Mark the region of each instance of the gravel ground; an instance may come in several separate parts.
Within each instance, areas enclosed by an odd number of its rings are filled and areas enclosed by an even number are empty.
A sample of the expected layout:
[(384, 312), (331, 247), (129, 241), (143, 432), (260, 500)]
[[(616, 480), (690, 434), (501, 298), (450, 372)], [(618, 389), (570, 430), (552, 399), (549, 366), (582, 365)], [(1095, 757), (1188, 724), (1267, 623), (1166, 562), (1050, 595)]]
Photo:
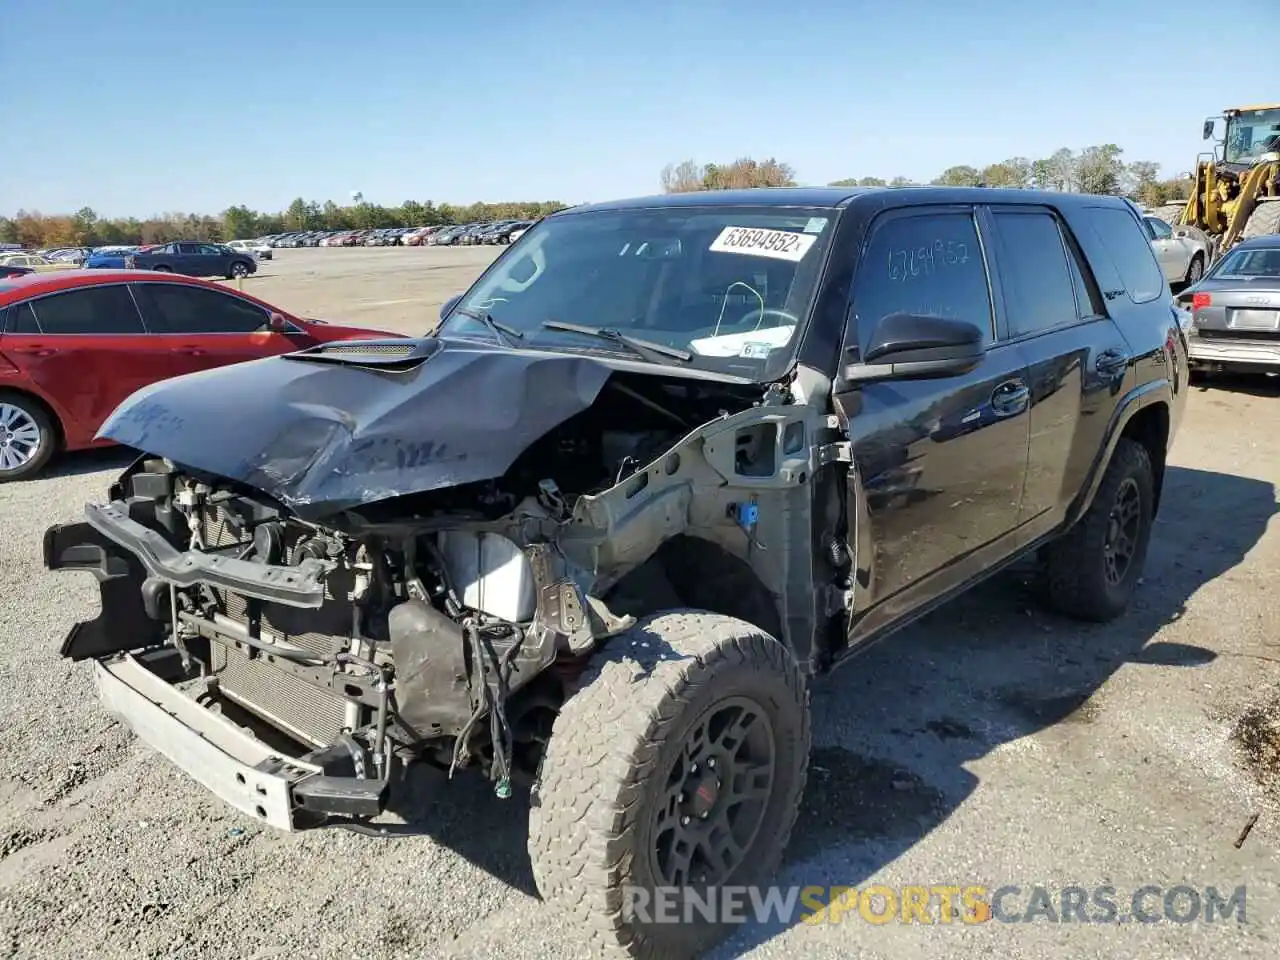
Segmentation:
[[(1276, 484), (1280, 479), (1280, 437), (1274, 429), (1280, 389), (1260, 381), (1229, 381), (1193, 391), (1172, 460), (1144, 583), (1131, 615), (1106, 627), (1086, 627), (1042, 613), (1016, 573), (1004, 576), (923, 621), (818, 685), (815, 694), (815, 756), (805, 805), (781, 884), (1115, 885), (1120, 901), (1143, 884), (1247, 887), (1247, 923), (872, 925), (848, 917), (838, 924), (746, 927), (719, 956), (902, 957), (1275, 957), (1280, 806), (1250, 759), (1275, 762), (1280, 690), (1280, 610), (1273, 593), (1280, 571)], [(368, 958), (580, 956), (573, 932), (536, 898), (523, 842), (527, 803), (495, 800), (482, 782), (412, 775), (395, 804), (415, 835), (383, 841), (340, 831), (291, 836), (269, 832), (235, 814), (142, 745), (95, 704), (87, 668), (60, 661), (56, 650), (73, 619), (92, 617), (98, 603), (92, 578), (48, 574), (40, 563), (40, 537), (47, 523), (74, 520), (126, 462), (118, 453), (66, 457), (46, 479), (1, 486), (0, 708), (9, 721), (0, 731), (0, 951), (8, 957)], [(480, 269), (492, 250), (285, 251), (246, 287), (289, 310), (411, 330)], [(1260, 819), (1240, 849), (1233, 843), (1254, 813)]]

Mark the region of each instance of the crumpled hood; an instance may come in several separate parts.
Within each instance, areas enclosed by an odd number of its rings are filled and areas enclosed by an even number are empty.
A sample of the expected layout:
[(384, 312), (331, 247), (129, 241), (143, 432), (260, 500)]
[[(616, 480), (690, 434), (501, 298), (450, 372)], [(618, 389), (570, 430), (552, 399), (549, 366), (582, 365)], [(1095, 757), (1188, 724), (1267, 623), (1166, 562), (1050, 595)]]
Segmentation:
[(257, 488), (293, 509), (300, 517), (313, 520), (353, 506), (403, 494), (428, 491), (501, 476), (528, 446), (571, 416), (591, 406), (613, 369), (599, 357), (500, 349), (470, 342), (441, 340), (418, 365), (402, 371), (281, 356), (216, 368), (159, 382), (135, 392), (105, 421), (98, 436)]

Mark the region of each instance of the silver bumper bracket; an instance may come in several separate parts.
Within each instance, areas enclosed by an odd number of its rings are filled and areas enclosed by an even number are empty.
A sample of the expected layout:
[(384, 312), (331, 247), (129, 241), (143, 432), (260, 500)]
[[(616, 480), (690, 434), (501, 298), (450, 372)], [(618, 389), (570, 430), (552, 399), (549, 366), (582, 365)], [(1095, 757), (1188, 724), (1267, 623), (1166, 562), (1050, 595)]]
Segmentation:
[(318, 766), (281, 755), (226, 718), (203, 707), (140, 664), (135, 658), (126, 654), (104, 661), (94, 661), (94, 677), (103, 706), (122, 718), (143, 742), (162, 754), (191, 777), (237, 810), (270, 826), (290, 832), (295, 829), (292, 789), (297, 783), (321, 772)]

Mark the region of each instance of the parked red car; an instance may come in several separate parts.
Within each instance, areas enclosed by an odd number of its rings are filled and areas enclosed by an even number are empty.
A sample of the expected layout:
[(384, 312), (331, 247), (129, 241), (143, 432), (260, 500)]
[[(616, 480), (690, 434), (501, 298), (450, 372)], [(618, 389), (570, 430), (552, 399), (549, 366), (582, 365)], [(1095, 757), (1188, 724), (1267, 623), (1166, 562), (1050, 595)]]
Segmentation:
[(108, 445), (94, 436), (109, 414), (134, 391), (153, 382), (214, 367), (295, 351), (328, 341), (396, 337), (402, 335), (296, 317), (257, 298), (211, 282), (170, 273), (105, 269), (31, 274), (0, 279), (0, 483), (37, 473), (55, 452)]

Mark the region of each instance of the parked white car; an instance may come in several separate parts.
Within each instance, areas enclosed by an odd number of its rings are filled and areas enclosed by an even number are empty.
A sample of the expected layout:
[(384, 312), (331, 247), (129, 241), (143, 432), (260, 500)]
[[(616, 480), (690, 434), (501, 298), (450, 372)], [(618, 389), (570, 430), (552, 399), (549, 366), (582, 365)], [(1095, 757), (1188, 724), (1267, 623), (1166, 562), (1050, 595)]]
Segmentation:
[(259, 240), (232, 240), (224, 245), (238, 252), (251, 254), (258, 260), (273, 260), (273, 250), (269, 245)]
[(1196, 283), (1202, 278), (1212, 258), (1212, 245), (1207, 235), (1193, 227), (1182, 226), (1174, 227), (1158, 217), (1147, 214), (1143, 219), (1154, 251), (1167, 279), (1171, 284)]

